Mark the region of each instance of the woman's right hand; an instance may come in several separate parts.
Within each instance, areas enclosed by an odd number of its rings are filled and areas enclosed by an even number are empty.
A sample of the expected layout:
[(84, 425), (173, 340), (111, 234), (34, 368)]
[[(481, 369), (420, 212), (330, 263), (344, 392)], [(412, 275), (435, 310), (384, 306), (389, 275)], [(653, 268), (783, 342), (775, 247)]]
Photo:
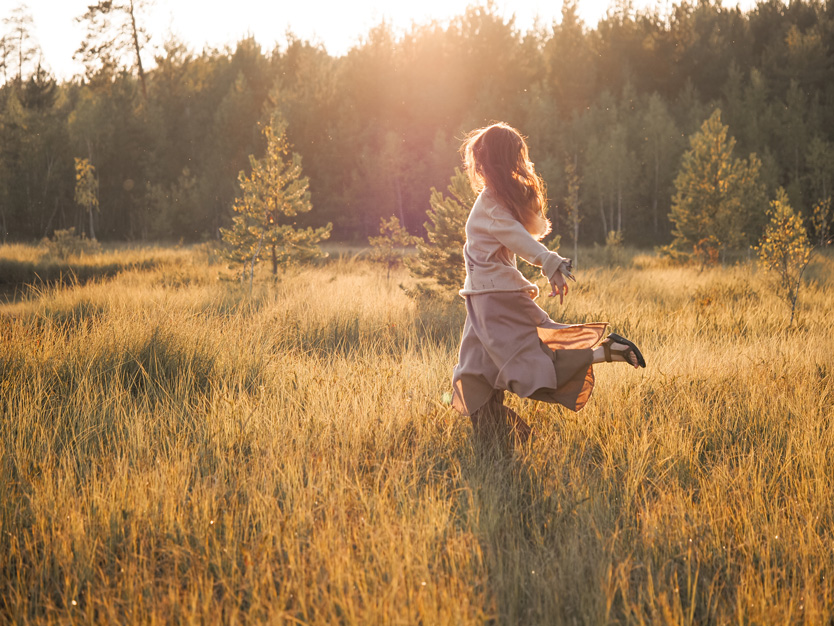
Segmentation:
[(563, 304), (564, 298), (568, 293), (568, 286), (567, 281), (564, 276), (560, 271), (557, 271), (550, 277), (549, 282), (551, 286), (551, 292), (548, 297), (554, 297), (558, 294), (560, 298), (560, 304)]

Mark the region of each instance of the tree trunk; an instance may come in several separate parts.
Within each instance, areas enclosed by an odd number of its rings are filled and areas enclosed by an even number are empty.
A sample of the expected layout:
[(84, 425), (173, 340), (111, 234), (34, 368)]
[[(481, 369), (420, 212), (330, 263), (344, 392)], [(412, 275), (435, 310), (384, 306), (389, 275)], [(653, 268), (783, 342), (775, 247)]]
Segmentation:
[(24, 32), (21, 27), (18, 31), (18, 82), (21, 87), (23, 83), (22, 76), (22, 71), (24, 48)]
[(132, 36), (137, 62), (137, 67), (144, 99), (147, 100), (147, 92), (145, 75), (142, 63), (140, 51), (141, 51), (136, 22), (134, 11), (134, 4), (133, 0), (130, 0), (129, 5), (129, 14), (131, 22)]
[(57, 214), (59, 207), (59, 201), (58, 197), (55, 197), (55, 207), (44, 229), (43, 237), (47, 237), (49, 233), (49, 230), (51, 226), (55, 216)]
[(271, 248), (271, 252), (272, 270), (273, 275), (277, 275), (278, 267), (278, 263), (276, 245), (272, 244)]
[(574, 219), (574, 234), (573, 232), (574, 245), (573, 262), (574, 268), (578, 268), (578, 243), (579, 223), (579, 219)]
[(89, 212), (89, 229), (91, 241), (96, 239), (94, 230), (93, 209), (91, 206), (88, 210)]
[(609, 193), (609, 226), (604, 234), (606, 237), (610, 229), (611, 230), (615, 230), (615, 202), (613, 193)]
[(394, 176), (397, 197), (398, 209), (400, 223), (405, 229), (405, 224), (402, 194), (401, 186), (399, 176)]
[(258, 245), (255, 253), (252, 258), (250, 268), (250, 298), (252, 294), (254, 275), (254, 270), (255, 264), (260, 253), (264, 237), (264, 234), (262, 233), (258, 241)]
[(654, 186), (652, 202), (652, 208), (654, 228), (654, 234), (657, 235), (659, 229), (658, 206), (659, 171), (659, 163), (660, 161), (659, 156), (656, 152), (655, 157), (655, 169)]
[(799, 147), (797, 144), (795, 147), (795, 153), (794, 176), (794, 180), (797, 181), (799, 180)]

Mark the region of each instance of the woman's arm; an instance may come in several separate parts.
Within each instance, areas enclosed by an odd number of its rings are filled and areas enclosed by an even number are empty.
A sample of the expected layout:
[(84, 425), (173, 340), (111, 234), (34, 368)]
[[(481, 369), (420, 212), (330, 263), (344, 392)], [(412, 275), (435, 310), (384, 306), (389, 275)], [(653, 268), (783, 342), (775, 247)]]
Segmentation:
[(561, 263), (567, 263), (567, 259), (550, 250), (531, 235), (520, 222), (507, 212), (496, 207), (490, 212), (492, 220), (489, 229), (490, 234), (505, 247), (528, 262), (542, 268), (542, 273), (556, 290), (556, 284), (553, 279), (557, 277), (558, 284), (566, 283), (559, 270)]

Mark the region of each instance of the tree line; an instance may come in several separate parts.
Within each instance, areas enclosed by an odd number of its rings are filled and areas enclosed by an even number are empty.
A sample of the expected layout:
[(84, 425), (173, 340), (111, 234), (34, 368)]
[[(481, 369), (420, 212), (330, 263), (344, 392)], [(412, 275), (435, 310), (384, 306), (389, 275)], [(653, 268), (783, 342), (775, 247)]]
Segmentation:
[[(342, 57), (293, 36), (269, 52), (251, 38), (226, 49), (195, 52), (176, 40), (167, 41), (151, 63), (141, 64), (149, 49), (137, 1), (101, 2), (79, 18), (88, 28), (77, 54), (87, 69), (83, 76), (59, 82), (39, 63), (25, 6), (4, 18), (0, 52), (0, 225), (1, 241), (37, 239), (69, 226), (107, 240), (197, 240), (216, 237), (233, 223), (233, 208), (253, 162), (267, 151), (264, 128), (277, 119), (308, 180), (312, 210), (282, 217), (291, 226), (320, 228), (332, 222), (332, 239), (366, 241), (393, 214), (410, 233), (423, 235), (432, 188), (444, 189), (459, 162), (457, 147), (464, 132), (495, 120), (507, 121), (529, 137), (531, 155), (548, 186), (551, 219), (564, 241), (603, 242), (611, 231), (635, 245), (663, 245), (672, 240), (675, 184), (691, 139), (717, 111), (733, 140), (734, 156), (755, 164), (763, 194), (749, 211), (763, 215), (780, 187), (799, 214), (809, 218), (817, 202), (831, 194), (834, 153), (834, 2), (766, 0), (746, 12), (710, 0), (677, 3), (666, 16), (652, 10), (632, 12), (627, 3), (613, 5), (606, 18), (592, 29), (579, 20), (576, 0), (566, 2), (560, 21), (522, 31), (491, 4), (472, 6), (448, 23), (430, 22), (399, 33), (383, 21)], [(97, 183), (95, 209), (78, 201), (76, 163), (93, 166)], [(747, 223), (763, 230), (764, 218)]]

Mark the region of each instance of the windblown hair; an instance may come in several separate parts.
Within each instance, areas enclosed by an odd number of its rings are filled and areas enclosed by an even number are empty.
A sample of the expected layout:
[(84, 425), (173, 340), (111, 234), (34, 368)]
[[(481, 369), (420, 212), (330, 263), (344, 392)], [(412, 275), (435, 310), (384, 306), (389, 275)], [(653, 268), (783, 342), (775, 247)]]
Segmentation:
[(486, 187), (515, 217), (534, 238), (541, 239), (550, 232), (551, 226), (546, 216), (547, 204), (545, 184), (535, 171), (534, 164), (530, 161), (526, 142), (518, 131), (505, 123), (500, 122), (468, 133), (461, 147), (461, 152), (473, 191), (479, 193)]

